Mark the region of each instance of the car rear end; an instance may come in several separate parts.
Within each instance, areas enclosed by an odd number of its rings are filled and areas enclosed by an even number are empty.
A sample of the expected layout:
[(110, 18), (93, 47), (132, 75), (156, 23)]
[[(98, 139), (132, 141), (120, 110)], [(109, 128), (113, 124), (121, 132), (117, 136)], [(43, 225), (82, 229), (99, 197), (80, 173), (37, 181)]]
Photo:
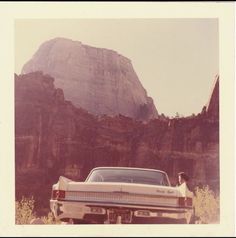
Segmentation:
[(137, 184), (129, 184), (125, 183), (121, 184), (115, 183), (81, 183), (75, 182), (61, 178), (59, 182), (53, 186), (52, 195), (50, 202), (51, 209), (56, 218), (63, 221), (68, 221), (71, 219), (76, 223), (118, 223), (129, 224), (138, 223), (142, 224), (161, 223), (189, 223), (193, 212), (192, 197), (185, 197), (179, 192), (177, 188), (168, 187)]

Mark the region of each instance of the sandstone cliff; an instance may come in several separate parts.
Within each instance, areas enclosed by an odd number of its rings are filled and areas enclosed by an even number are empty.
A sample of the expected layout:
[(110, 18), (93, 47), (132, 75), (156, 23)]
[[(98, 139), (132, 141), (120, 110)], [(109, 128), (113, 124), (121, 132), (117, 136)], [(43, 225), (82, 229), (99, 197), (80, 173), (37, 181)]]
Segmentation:
[(131, 61), (125, 57), (112, 50), (97, 48), (85, 45), (80, 42), (62, 38), (56, 38), (42, 44), (30, 61), (23, 66), (22, 73), (26, 73), (40, 71), (50, 75), (55, 78), (55, 86), (63, 89), (66, 99), (71, 101), (75, 106), (83, 108), (89, 112), (96, 115), (116, 115), (120, 114), (141, 120), (147, 120), (158, 117), (158, 114), (152, 99), (148, 97), (146, 91), (141, 84), (133, 68)]
[[(54, 87), (54, 80), (51, 76), (45, 75), (38, 72), (15, 76), (15, 149), (16, 155), (15, 159), (16, 169), (16, 197), (34, 195), (40, 207), (48, 207), (48, 202), (51, 190), (51, 185), (57, 181), (59, 176), (63, 175), (76, 180), (83, 180), (91, 169), (97, 166), (129, 166), (153, 168), (164, 170), (169, 174), (172, 183), (176, 184), (176, 174), (181, 171), (187, 172), (192, 178), (192, 184), (206, 183), (217, 189), (219, 188), (219, 120), (211, 115), (216, 115), (213, 110), (205, 110), (199, 115), (187, 118), (165, 119), (154, 119), (147, 123), (143, 123), (121, 115), (113, 117), (107, 116), (95, 116), (80, 108), (76, 108), (70, 101), (65, 100), (62, 90)], [(219, 101), (214, 99), (211, 107), (217, 110)], [(213, 97), (217, 97), (217, 93), (213, 93)]]
[(212, 91), (210, 99), (206, 107), (206, 110), (209, 118), (216, 119), (216, 118), (219, 119), (219, 77), (217, 74), (215, 78), (215, 83)]

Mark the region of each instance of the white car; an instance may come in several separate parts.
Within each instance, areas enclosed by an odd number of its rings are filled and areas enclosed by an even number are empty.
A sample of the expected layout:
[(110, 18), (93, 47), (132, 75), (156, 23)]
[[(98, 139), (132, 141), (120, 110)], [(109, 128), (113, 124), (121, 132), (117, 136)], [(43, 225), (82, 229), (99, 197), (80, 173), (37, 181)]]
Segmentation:
[(123, 167), (99, 167), (92, 170), (88, 176), (85, 182), (76, 182), (61, 176), (57, 184), (54, 184), (52, 188), (52, 196), (50, 202), (50, 207), (56, 219), (73, 224), (90, 224), (94, 223), (101, 224), (112, 224), (116, 223), (131, 224), (187, 223), (191, 223), (194, 214), (194, 210), (192, 202), (193, 193), (189, 191), (185, 184), (178, 187), (171, 187), (167, 174), (163, 171), (151, 169)]

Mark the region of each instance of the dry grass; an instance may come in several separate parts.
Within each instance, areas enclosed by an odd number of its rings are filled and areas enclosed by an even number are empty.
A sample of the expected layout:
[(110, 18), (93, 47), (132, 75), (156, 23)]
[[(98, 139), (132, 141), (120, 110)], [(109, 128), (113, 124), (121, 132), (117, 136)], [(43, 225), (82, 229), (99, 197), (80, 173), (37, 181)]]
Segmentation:
[(16, 209), (15, 219), (15, 223), (18, 224), (30, 224), (30, 221), (36, 217), (33, 211), (34, 209), (34, 201), (33, 197), (29, 198), (22, 197), (21, 201), (16, 201), (16, 205), (15, 209)]
[(202, 188), (196, 187), (195, 191), (195, 195), (193, 201), (193, 202), (195, 209), (195, 215), (199, 218), (200, 222), (206, 224), (219, 223), (220, 219), (220, 205), (219, 196), (214, 193), (209, 187), (210, 186), (206, 186)]
[(16, 209), (15, 219), (15, 223), (18, 224), (30, 224), (30, 223), (33, 219), (40, 218), (43, 222), (45, 224), (60, 224), (60, 222), (56, 222), (54, 219), (52, 212), (49, 212), (47, 216), (39, 217), (36, 216), (35, 209), (34, 210), (35, 201), (33, 197), (29, 198), (23, 197), (22, 198), (20, 201), (16, 201), (16, 205), (15, 209)]

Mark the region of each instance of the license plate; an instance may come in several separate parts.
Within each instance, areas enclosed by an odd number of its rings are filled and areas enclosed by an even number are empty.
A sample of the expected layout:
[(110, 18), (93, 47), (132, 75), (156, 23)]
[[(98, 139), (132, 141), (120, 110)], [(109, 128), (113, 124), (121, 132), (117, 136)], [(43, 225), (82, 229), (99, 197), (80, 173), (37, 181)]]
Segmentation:
[(108, 218), (110, 223), (131, 223), (132, 217), (132, 212), (128, 210), (117, 209), (113, 209), (108, 211)]

